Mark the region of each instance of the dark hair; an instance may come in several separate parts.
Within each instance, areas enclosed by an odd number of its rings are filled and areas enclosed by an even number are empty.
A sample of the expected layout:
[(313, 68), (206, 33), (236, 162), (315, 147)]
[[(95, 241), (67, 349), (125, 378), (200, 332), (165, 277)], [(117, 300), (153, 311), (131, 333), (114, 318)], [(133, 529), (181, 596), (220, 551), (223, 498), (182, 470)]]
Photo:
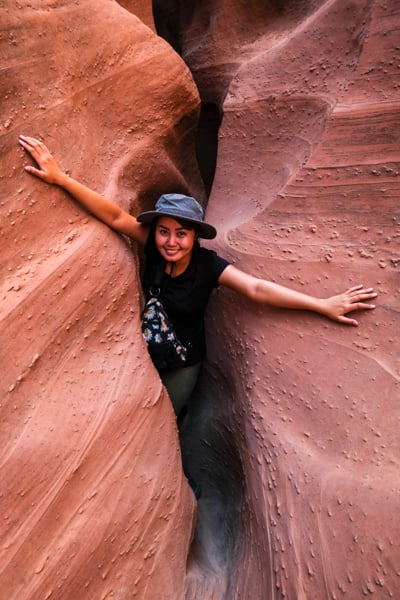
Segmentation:
[(174, 217), (177, 222), (184, 228), (190, 230), (194, 230), (196, 234), (196, 235), (200, 235), (201, 231), (199, 226), (195, 223), (179, 218)]

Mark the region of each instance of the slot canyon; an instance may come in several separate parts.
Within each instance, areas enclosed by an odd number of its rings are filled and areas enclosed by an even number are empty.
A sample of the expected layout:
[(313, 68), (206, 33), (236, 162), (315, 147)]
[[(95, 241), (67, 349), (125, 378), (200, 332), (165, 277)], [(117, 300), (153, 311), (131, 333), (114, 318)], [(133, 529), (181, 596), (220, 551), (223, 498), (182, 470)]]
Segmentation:
[[(153, 0), (3, 0), (1, 9), (0, 200), (1, 295), (0, 506), (0, 596), (6, 600), (347, 600), (400, 598), (399, 496), (400, 492), (400, 302), (400, 0)], [(207, 312), (208, 355), (185, 422), (180, 432), (167, 394), (148, 355), (141, 332), (141, 257), (136, 245), (91, 216), (62, 190), (29, 175), (23, 167), (33, 162), (17, 142), (21, 133), (44, 140), (65, 171), (134, 214), (152, 209), (159, 195), (168, 191), (189, 192), (206, 208), (206, 219), (218, 229), (218, 237), (203, 244), (251, 274), (324, 298), (361, 283), (377, 290), (376, 310), (357, 313), (358, 327), (348, 327), (312, 313), (258, 306), (223, 287), (215, 290)], [(182, 469), (182, 452), (203, 492), (197, 502)]]

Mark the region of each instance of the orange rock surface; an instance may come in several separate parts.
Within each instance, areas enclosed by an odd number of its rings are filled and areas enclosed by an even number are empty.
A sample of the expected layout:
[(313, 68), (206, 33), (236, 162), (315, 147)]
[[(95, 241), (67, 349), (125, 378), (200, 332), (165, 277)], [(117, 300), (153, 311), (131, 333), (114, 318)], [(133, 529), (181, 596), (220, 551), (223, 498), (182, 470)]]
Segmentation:
[(182, 472), (177, 430), (171, 405), (149, 360), (140, 331), (140, 289), (136, 255), (127, 242), (91, 217), (62, 192), (28, 176), (22, 168), (31, 161), (17, 146), (20, 132), (44, 138), (62, 165), (78, 179), (135, 211), (152, 206), (160, 191), (170, 187), (202, 189), (191, 149), (199, 104), (197, 90), (185, 65), (164, 41), (114, 1), (89, 2), (6, 3), (2, 25), (5, 32), (2, 39), (3, 73), (1, 117), (1, 265), (2, 271), (1, 334), (1, 539), (0, 580), (2, 597), (10, 599), (172, 598), (183, 594), (187, 556), (195, 519), (195, 500)]
[[(213, 600), (313, 600), (362, 597), (397, 598), (400, 561), (398, 517), (399, 473), (399, 305), (400, 225), (399, 196), (400, 47), (398, 36), (400, 5), (379, 0), (279, 1), (164, 3), (161, 22), (154, 24), (150, 1), (4, 2), (2, 24), (1, 185), (1, 381), (0, 492), (1, 522), (0, 585), (7, 600), (115, 598)], [(360, 327), (346, 328), (315, 315), (256, 307), (225, 290), (217, 290), (208, 314), (209, 356), (181, 441), (204, 492), (197, 506), (183, 473), (174, 413), (142, 343), (139, 319), (141, 296), (136, 248), (87, 214), (60, 190), (45, 185), (22, 171), (29, 159), (16, 144), (20, 132), (44, 138), (65, 170), (135, 213), (151, 207), (160, 192), (189, 190), (203, 202), (205, 196), (195, 159), (194, 133), (201, 104), (189, 67), (203, 101), (220, 111), (217, 164), (206, 216), (221, 232), (213, 248), (251, 273), (318, 295), (328, 295), (361, 282), (378, 290), (377, 310), (359, 315)], [(178, 31), (183, 60), (153, 31)]]
[[(398, 423), (399, 419), (399, 274), (400, 256), (399, 163), (400, 87), (399, 2), (345, 2), (275, 3), (274, 9), (261, 2), (221, 2), (207, 13), (199, 4), (186, 18), (184, 56), (192, 70), (203, 100), (217, 105), (221, 113), (217, 167), (206, 217), (219, 228), (218, 251), (252, 273), (320, 296), (360, 282), (374, 286), (380, 295), (376, 312), (359, 315), (360, 328), (344, 328), (315, 316), (257, 307), (221, 290), (210, 311), (209, 332), (213, 342), (204, 394), (197, 404), (199, 427), (212, 423), (206, 431), (218, 449), (198, 473), (218, 467), (213, 482), (216, 498), (224, 480), (225, 519), (218, 512), (200, 532), (196, 570), (191, 579), (192, 598), (202, 598), (198, 564), (208, 565), (203, 552), (218, 525), (225, 540), (213, 560), (221, 597), (269, 599), (361, 598), (372, 593), (381, 599), (398, 596), (400, 556), (397, 510), (400, 484)], [(225, 580), (217, 572), (227, 563)], [(200, 443), (192, 454), (201, 452)]]

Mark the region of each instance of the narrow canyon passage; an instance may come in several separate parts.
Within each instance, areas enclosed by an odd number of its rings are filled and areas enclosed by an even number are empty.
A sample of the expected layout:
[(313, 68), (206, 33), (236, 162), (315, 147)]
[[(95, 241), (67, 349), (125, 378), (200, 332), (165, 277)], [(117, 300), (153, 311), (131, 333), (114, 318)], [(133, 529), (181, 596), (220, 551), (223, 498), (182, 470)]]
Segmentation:
[[(224, 384), (225, 377), (229, 382), (229, 373), (216, 373), (212, 375), (205, 369), (197, 390), (192, 399), (189, 412), (181, 430), (181, 444), (191, 475), (201, 485), (202, 495), (198, 503), (196, 531), (188, 560), (188, 569), (186, 585), (186, 599), (193, 600), (204, 597), (219, 599), (235, 597), (230, 585), (232, 578), (232, 567), (235, 563), (235, 554), (243, 537), (241, 530), (243, 526), (242, 519), (243, 488), (245, 480), (236, 444), (236, 434), (234, 427), (228, 425), (231, 421), (230, 410), (235, 401), (230, 397), (230, 386)], [(221, 389), (226, 393), (221, 396)]]
[[(209, 369), (205, 368), (190, 404), (190, 410), (181, 427), (180, 436), (182, 452), (190, 474), (201, 487), (202, 495), (198, 503), (196, 531), (188, 559), (188, 569), (185, 600), (199, 600), (199, 598), (230, 599), (235, 596), (230, 586), (232, 566), (237, 545), (243, 537), (239, 531), (243, 525), (241, 520), (244, 478), (235, 440), (235, 428), (227, 428), (227, 422), (231, 420), (229, 413), (232, 402), (229, 385), (222, 386), (227, 397), (221, 397), (221, 381), (230, 381), (230, 372), (214, 374), (220, 382), (215, 388), (215, 379), (209, 375)], [(202, 103), (196, 138), (196, 154), (207, 197), (210, 195), (215, 172), (218, 149), (218, 138), (221, 116), (218, 106), (211, 103)], [(179, 21), (172, 5), (164, 12), (165, 6), (163, 2), (154, 12), (155, 22), (161, 35), (179, 52)], [(225, 406), (226, 423), (216, 409), (216, 398), (220, 407)]]
[[(187, 600), (208, 597), (216, 599), (233, 598), (233, 593), (229, 586), (230, 576), (236, 545), (240, 539), (242, 494), (244, 478), (240, 461), (236, 448), (235, 431), (229, 429), (217, 418), (216, 397), (219, 405), (223, 404), (228, 413), (233, 399), (221, 397), (221, 385), (215, 387), (207, 369), (204, 367), (200, 382), (190, 404), (190, 410), (181, 427), (180, 436), (182, 450), (191, 476), (201, 485), (202, 495), (198, 503), (196, 531), (188, 560), (188, 571), (185, 596)], [(202, 102), (196, 138), (196, 155), (207, 196), (210, 195), (215, 172), (218, 149), (218, 135), (222, 117), (216, 104)], [(182, 33), (180, 29), (179, 8), (174, 2), (153, 2), (153, 15), (158, 32), (179, 54), (181, 49), (180, 38)], [(220, 374), (216, 377), (230, 378), (229, 373)], [(223, 386), (228, 397), (230, 386)]]
[[(133, 599), (146, 600), (352, 600), (372, 596), (382, 600), (398, 597), (400, 562), (398, 500), (400, 492), (399, 385), (400, 148), (399, 0), (125, 0), (4, 1), (1, 43), (4, 90), (0, 111), (1, 329), (0, 363), (4, 366), (0, 387), (2, 544), (0, 550), (0, 585), (8, 600)], [(311, 312), (280, 310), (252, 303), (222, 286), (213, 293), (206, 317), (208, 356), (180, 438), (192, 477), (202, 485), (202, 496), (198, 504), (183, 473), (174, 410), (147, 352), (141, 331), (140, 248), (92, 216), (68, 190), (39, 181), (23, 168), (34, 163), (17, 142), (21, 133), (43, 140), (64, 172), (133, 215), (152, 209), (157, 198), (168, 191), (189, 192), (207, 207), (206, 220), (218, 230), (218, 237), (201, 243), (244, 271), (322, 299), (363, 283), (377, 292), (376, 310), (353, 313), (360, 325), (350, 328)]]
[[(399, 172), (399, 148), (391, 132), (399, 121), (398, 32), (399, 6), (381, 2), (301, 1), (183, 3), (171, 0), (152, 3), (158, 32), (179, 52), (192, 72), (203, 102), (197, 157), (209, 199), (207, 215), (220, 232), (216, 251), (250, 272), (320, 296), (335, 293), (340, 286), (367, 282), (380, 293), (381, 310), (360, 319), (360, 328), (351, 331), (308, 317), (244, 307), (223, 294), (216, 318), (209, 327), (211, 354), (182, 443), (191, 458), (193, 474), (203, 485), (204, 497), (200, 499), (197, 532), (188, 561), (187, 598), (322, 600), (343, 597), (356, 598), (375, 593), (381, 598), (396, 597), (396, 568), (400, 555), (392, 530), (399, 486), (398, 449), (393, 423), (384, 414), (397, 414), (399, 344), (390, 333), (396, 322), (398, 298)], [(375, 510), (383, 502), (384, 512)]]

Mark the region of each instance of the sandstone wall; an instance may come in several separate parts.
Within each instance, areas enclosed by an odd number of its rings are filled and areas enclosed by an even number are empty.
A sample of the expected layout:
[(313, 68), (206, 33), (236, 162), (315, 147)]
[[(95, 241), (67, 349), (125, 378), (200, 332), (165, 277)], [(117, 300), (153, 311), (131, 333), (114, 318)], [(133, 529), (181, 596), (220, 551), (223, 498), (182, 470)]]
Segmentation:
[[(209, 373), (207, 408), (198, 407), (198, 420), (205, 433), (205, 416), (214, 423), (208, 439), (216, 437), (225, 455), (225, 485), (231, 492), (228, 515), (221, 530), (228, 548), (218, 553), (220, 564), (228, 563), (224, 592), (226, 598), (360, 598), (372, 593), (381, 599), (398, 595), (399, 552), (397, 514), (399, 483), (398, 401), (399, 397), (399, 266), (400, 262), (399, 147), (400, 101), (398, 23), (400, 16), (400, 2), (345, 1), (304, 3), (224, 2), (187, 9), (184, 56), (191, 68), (204, 101), (217, 104), (223, 116), (219, 136), (217, 168), (207, 215), (221, 231), (217, 249), (249, 272), (319, 295), (329, 295), (340, 289), (363, 282), (380, 292), (377, 312), (360, 315), (359, 329), (341, 327), (312, 315), (257, 308), (223, 291), (214, 302), (208, 329), (213, 342)], [(208, 459), (217, 469), (218, 476), (211, 481), (217, 495), (222, 455), (215, 454)], [(189, 586), (195, 599), (204, 583), (195, 571)], [(203, 534), (209, 540), (219, 516)], [(244, 481), (240, 490), (234, 480)], [(198, 563), (207, 560), (199, 553)]]
[(76, 2), (6, 2), (2, 9), (1, 194), (1, 399), (1, 464), (0, 487), (1, 524), (0, 595), (6, 599), (82, 598), (171, 598), (183, 595), (186, 561), (194, 526), (195, 506), (193, 495), (182, 473), (178, 438), (173, 412), (142, 342), (139, 319), (140, 297), (136, 254), (122, 238), (86, 214), (62, 192), (28, 176), (22, 169), (30, 160), (17, 145), (20, 132), (44, 138), (64, 168), (81, 181), (113, 198), (122, 205), (136, 211), (152, 206), (160, 190), (175, 188), (202, 194), (192, 149), (199, 104), (198, 93), (187, 68), (170, 47), (134, 16), (110, 0)]
[[(209, 358), (182, 441), (204, 493), (197, 509), (183, 473), (173, 412), (142, 344), (139, 325), (140, 295), (136, 248), (85, 213), (62, 192), (28, 176), (22, 169), (29, 159), (16, 145), (20, 132), (43, 137), (67, 171), (134, 212), (151, 207), (160, 191), (188, 191), (206, 200), (195, 161), (193, 138), (199, 110), (199, 96), (189, 70), (175, 52), (156, 35), (150, 2), (101, 0), (5, 2), (2, 14), (2, 98), (0, 118), (1, 238), (1, 452), (0, 501), (2, 520), (0, 582), (9, 599), (78, 598), (253, 599), (396, 598), (400, 557), (397, 511), (399, 488), (398, 391), (400, 374), (398, 329), (400, 248), (399, 177), (399, 3), (380, 0), (244, 1), (155, 3), (159, 30), (172, 37), (193, 75), (203, 101), (221, 113), (217, 166), (206, 217), (221, 231), (214, 248), (248, 271), (315, 294), (328, 295), (360, 281), (380, 291), (377, 311), (359, 316), (360, 328), (346, 328), (313, 315), (256, 307), (221, 289), (216, 294), (209, 315)], [(196, 537), (190, 545), (198, 511)]]

